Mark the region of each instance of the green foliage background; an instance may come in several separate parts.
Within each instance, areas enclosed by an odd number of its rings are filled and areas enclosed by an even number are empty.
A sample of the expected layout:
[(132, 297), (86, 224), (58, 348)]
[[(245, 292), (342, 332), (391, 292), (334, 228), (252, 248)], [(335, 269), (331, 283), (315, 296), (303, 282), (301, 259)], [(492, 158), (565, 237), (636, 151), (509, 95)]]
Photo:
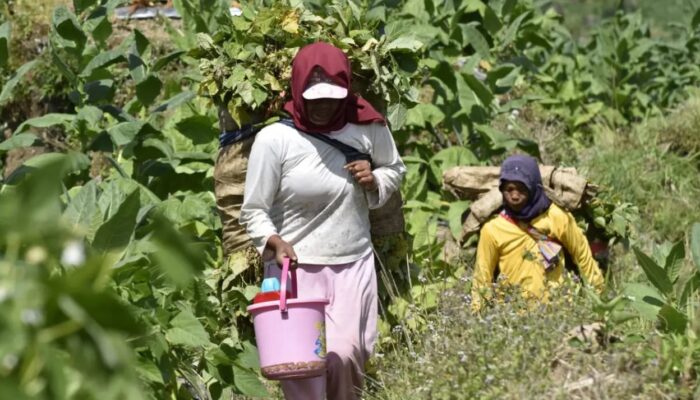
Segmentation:
[[(600, 321), (605, 338), (658, 338), (664, 369), (657, 379), (681, 382), (685, 394), (695, 391), (699, 354), (694, 342), (699, 234), (693, 218), (679, 218), (660, 193), (672, 186), (681, 208), (697, 189), (697, 141), (692, 121), (682, 141), (660, 128), (643, 132), (646, 122), (659, 121), (679, 103), (694, 111), (691, 88), (700, 82), (700, 14), (691, 2), (683, 22), (660, 35), (658, 23), (628, 9), (617, 11), (583, 34), (547, 3), (526, 0), (284, 1), (255, 1), (244, 4), (242, 16), (230, 16), (227, 2), (216, 0), (175, 0), (183, 21), (158, 20), (167, 44), (152, 29), (121, 25), (111, 17), (120, 0), (78, 0), (55, 7), (49, 21), (33, 20), (24, 2), (3, 3), (0, 16), (0, 127), (7, 133), (0, 147), (5, 167), (0, 195), (0, 388), (2, 398), (171, 398), (226, 399), (241, 396), (268, 396), (270, 388), (259, 380), (256, 350), (245, 308), (258, 289), (239, 264), (223, 259), (212, 187), (213, 166), (218, 146), (217, 107), (226, 107), (238, 125), (265, 123), (276, 117), (285, 98), (291, 59), (301, 45), (325, 39), (346, 51), (353, 65), (355, 88), (386, 113), (408, 170), (402, 190), (411, 246), (407, 260), (389, 260), (380, 268), (384, 295), (379, 352), (397, 365), (375, 363), (368, 396), (403, 398), (394, 382), (425, 382), (426, 376), (413, 377), (417, 351), (432, 351), (437, 339), (458, 347), (470, 340), (488, 347), (490, 330), (470, 329), (471, 338), (445, 330), (451, 318), (467, 323), (496, 320), (498, 329), (526, 324), (517, 302), (475, 317), (454, 311), (458, 299), (467, 309), (473, 242), (460, 243), (461, 218), (470, 203), (452, 198), (442, 190), (442, 172), (455, 165), (494, 165), (512, 152), (527, 152), (546, 160), (585, 167), (606, 186), (598, 199), (578, 215), (581, 226), (594, 228), (619, 251), (609, 275), (609, 292), (601, 298), (573, 286), (569, 302), (580, 310), (560, 317), (569, 324)], [(462, 386), (453, 389), (476, 396), (518, 395), (506, 388), (510, 371), (524, 367), (494, 352), (505, 374), (484, 372), (491, 360), (477, 361), (478, 374), (446, 362), (442, 365)], [(451, 398), (437, 359), (424, 357), (437, 371), (425, 398)], [(563, 332), (541, 328), (551, 323), (546, 318), (535, 322), (550, 342), (560, 340)], [(44, 153), (12, 166), (7, 163), (32, 147)], [(637, 179), (650, 161), (667, 167), (662, 174), (652, 171)], [(643, 147), (642, 155), (615, 154), (614, 149)], [(648, 360), (642, 345), (634, 363)], [(551, 354), (535, 345), (540, 362)], [(38, 38), (37, 47), (27, 46), (23, 38)], [(462, 356), (479, 354), (479, 347), (465, 349)], [(553, 125), (558, 139), (545, 138)], [(602, 144), (614, 150), (595, 152)], [(448, 359), (447, 346), (437, 352)], [(629, 244), (638, 262), (630, 261)]]

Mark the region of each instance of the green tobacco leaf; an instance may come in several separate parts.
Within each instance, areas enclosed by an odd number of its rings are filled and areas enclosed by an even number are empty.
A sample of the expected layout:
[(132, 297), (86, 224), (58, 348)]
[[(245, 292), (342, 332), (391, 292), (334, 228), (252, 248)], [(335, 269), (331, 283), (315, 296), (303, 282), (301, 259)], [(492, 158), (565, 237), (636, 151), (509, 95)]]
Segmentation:
[(480, 101), (477, 95), (468, 84), (465, 79), (466, 74), (457, 72), (451, 74), (455, 85), (455, 92), (460, 106), (467, 114), (471, 113), (473, 108), (478, 107), (480, 103)]
[(583, 112), (576, 116), (573, 124), (576, 127), (583, 125), (589, 122), (601, 112), (605, 106), (603, 102), (593, 102), (595, 103), (588, 104), (583, 106)]
[(635, 246), (634, 251), (637, 260), (651, 283), (664, 294), (667, 295), (672, 294), (673, 286), (666, 273), (666, 271), (659, 266), (648, 256)]
[(148, 382), (163, 384), (164, 382), (162, 374), (158, 366), (151, 360), (143, 357), (139, 357), (136, 366), (136, 372), (140, 377), (144, 379)]
[(78, 79), (76, 75), (63, 59), (63, 58), (55, 52), (50, 52), (51, 56), (51, 60), (53, 64), (61, 73), (74, 87), (79, 85)]
[(126, 248), (130, 241), (135, 228), (137, 215), (140, 208), (140, 200), (139, 191), (133, 191), (124, 201), (119, 207), (116, 213), (103, 224), (97, 231), (92, 245), (96, 250), (101, 251), (120, 250)]
[(176, 197), (171, 197), (157, 205), (157, 209), (161, 211), (168, 219), (179, 225), (183, 225), (195, 220), (201, 219), (202, 215), (210, 211), (209, 205), (204, 203), (202, 200), (194, 198), (194, 201), (190, 201), (191, 197), (187, 196), (184, 201), (182, 201)]
[(253, 95), (254, 103), (256, 107), (260, 107), (267, 98), (267, 94), (266, 91), (260, 89), (256, 86), (253, 91)]
[(103, 52), (91, 59), (80, 74), (80, 76), (85, 77), (90, 77), (96, 70), (106, 68), (116, 63), (126, 61), (121, 51), (117, 49)]
[(512, 64), (508, 64), (503, 66), (498, 67), (489, 72), (488, 77), (489, 82), (494, 86), (500, 88), (506, 89), (512, 87), (516, 82), (519, 76), (521, 71), (521, 67), (516, 67)]
[(160, 93), (160, 91), (163, 87), (163, 82), (154, 75), (148, 75), (147, 77), (136, 85), (136, 96), (143, 105), (147, 106), (151, 105), (156, 98)]
[(175, 108), (190, 101), (197, 96), (193, 91), (184, 91), (179, 93), (166, 101), (150, 111), (155, 112), (161, 112), (165, 111), (169, 109)]
[(691, 22), (691, 26), (693, 30), (697, 30), (700, 26), (700, 7), (695, 13), (693, 17)]
[(270, 395), (267, 390), (258, 377), (257, 373), (250, 369), (242, 368), (235, 364), (233, 365), (234, 377), (234, 385), (243, 395), (255, 397), (266, 397)]
[(24, 64), (18, 68), (16, 72), (6, 81), (2, 88), (0, 92), (0, 105), (5, 103), (12, 98), (14, 89), (25, 75), (38, 63), (38, 60), (34, 60)]
[(422, 199), (427, 191), (427, 172), (423, 165), (424, 161), (418, 162), (410, 162), (404, 158), (404, 162), (406, 163), (407, 170), (404, 182), (402, 186), (402, 192), (406, 200), (417, 199)]
[(688, 322), (688, 318), (683, 314), (673, 307), (668, 305), (664, 305), (658, 312), (658, 319), (660, 323), (662, 329), (669, 332), (673, 332), (679, 334), (685, 333)]
[(88, 128), (96, 131), (100, 129), (99, 124), (102, 119), (104, 115), (103, 111), (97, 107), (89, 105), (87, 105), (78, 109), (77, 110), (77, 122), (86, 124)]
[(476, 130), (487, 140), (491, 143), (491, 148), (495, 149), (511, 150), (519, 145), (519, 140), (511, 137), (487, 125), (476, 125)]
[(133, 44), (134, 48), (139, 56), (143, 56), (150, 45), (150, 41), (148, 39), (139, 29), (133, 31)]
[(463, 74), (463, 77), (468, 86), (471, 88), (484, 107), (487, 108), (491, 107), (494, 99), (494, 95), (493, 94), (486, 85), (476, 78), (471, 71), (469, 73)]
[(93, 179), (80, 189), (80, 191), (70, 200), (62, 216), (71, 224), (77, 226), (86, 231), (86, 236), (88, 240), (93, 240), (94, 237), (102, 222), (102, 214), (98, 206), (97, 197), (97, 184)]
[[(123, 187), (119, 185), (119, 182), (115, 180), (110, 180), (101, 184), (102, 193), (99, 198), (98, 203), (101, 212), (105, 219), (110, 219), (117, 213), (120, 203), (121, 205), (126, 197), (127, 190), (126, 192)], [(131, 187), (131, 191), (135, 190)]]
[(470, 150), (462, 146), (453, 146), (442, 150), (436, 154), (430, 159), (429, 164), (432, 172), (436, 180), (439, 184), (442, 184), (442, 176), (445, 170), (456, 166), (465, 165), (473, 165), (478, 164), (479, 160)]
[(631, 306), (644, 318), (650, 321), (657, 321), (659, 311), (665, 304), (663, 300), (663, 296), (657, 291), (651, 287), (641, 284), (629, 284), (624, 287), (624, 293), (628, 296), (631, 301)]
[(6, 184), (14, 184), (22, 180), (25, 176), (33, 171), (44, 169), (55, 164), (60, 165), (60, 172), (62, 176), (83, 171), (90, 166), (90, 160), (88, 156), (82, 153), (70, 151), (67, 153), (46, 153), (35, 156), (27, 160), (8, 177), (4, 180)]
[(54, 11), (52, 24), (56, 32), (62, 37), (67, 40), (74, 42), (78, 48), (82, 48), (86, 42), (87, 38), (80, 25), (75, 15), (64, 5), (59, 5)]
[(179, 59), (182, 55), (186, 53), (185, 51), (175, 51), (158, 58), (151, 68), (151, 72), (157, 72), (159, 71), (168, 64), (173, 61)]
[(45, 128), (57, 125), (65, 125), (75, 119), (75, 115), (71, 114), (51, 113), (38, 117), (32, 118), (23, 122), (15, 131), (14, 136), (25, 131), (30, 127), (39, 128)]
[(507, 19), (512, 17), (513, 10), (517, 4), (517, 0), (505, 0), (494, 4), (495, 10), (500, 17), (505, 21)]
[(463, 214), (468, 210), (471, 204), (471, 201), (462, 200), (464, 201), (457, 201), (450, 203), (450, 204), (447, 216), (450, 230), (454, 238), (459, 241), (462, 237), (462, 227), (463, 223), (462, 218)]
[(98, 203), (101, 213), (108, 219), (113, 217), (119, 209), (119, 207), (124, 201), (127, 195), (135, 191), (139, 191), (141, 196), (141, 201), (142, 205), (154, 205), (160, 203), (160, 199), (147, 188), (136, 181), (128, 178), (120, 177), (118, 178), (112, 178), (104, 182), (100, 185), (102, 192), (99, 198)]
[(26, 147), (32, 146), (38, 139), (36, 135), (29, 133), (22, 133), (17, 135), (13, 136), (6, 140), (0, 143), (0, 154), (9, 150)]
[(503, 39), (500, 45), (503, 48), (510, 46), (515, 40), (519, 31), (520, 26), (524, 20), (526, 18), (530, 15), (531, 11), (527, 11), (519, 16), (518, 18), (509, 25), (503, 36)]
[(440, 124), (445, 119), (445, 115), (439, 108), (432, 104), (419, 104), (407, 111), (406, 124), (415, 126), (424, 127), (430, 125), (434, 127)]
[(113, 32), (112, 25), (108, 17), (102, 16), (97, 22), (92, 30), (92, 35), (95, 40), (99, 42), (104, 42), (110, 37)]
[(387, 118), (390, 126), (392, 130), (400, 130), (403, 126), (405, 124), (407, 111), (405, 105), (398, 103), (392, 105), (388, 107)]
[(683, 265), (683, 262), (685, 258), (685, 250), (683, 241), (679, 241), (673, 245), (665, 261), (664, 267), (667, 275), (671, 283), (675, 283), (678, 279), (680, 270)]
[(73, 2), (74, 8), (76, 13), (81, 13), (89, 8), (94, 5), (97, 1), (98, 0), (73, 0)]
[(422, 42), (411, 35), (405, 35), (397, 38), (388, 43), (384, 48), (385, 50), (390, 51), (399, 51), (416, 52), (422, 48), (424, 44)]
[(127, 62), (131, 77), (134, 81), (138, 83), (144, 80), (147, 75), (145, 62), (136, 54), (131, 53), (127, 55)]
[(166, 332), (166, 339), (172, 344), (196, 348), (209, 346), (210, 342), (209, 335), (203, 326), (191, 312), (187, 310), (183, 310), (170, 321), (171, 328)]
[(482, 34), (477, 27), (479, 25), (474, 23), (467, 24), (461, 25), (463, 37), (466, 39), (465, 44), (467, 43), (471, 45), (479, 55), (483, 58), (490, 58), (490, 50), (488, 42)]
[[(37, 230), (37, 223), (54, 225), (60, 214), (60, 204), (59, 197), (61, 190), (61, 181), (70, 169), (72, 162), (67, 154), (47, 153), (29, 159), (9, 177), (5, 179), (6, 184), (17, 184), (16, 189), (2, 197), (0, 204), (0, 226), (10, 226), (14, 230)], [(23, 168), (25, 172), (16, 172)]]
[(678, 305), (680, 308), (684, 308), (686, 306), (687, 302), (700, 288), (700, 272), (697, 272), (685, 282), (684, 287), (679, 300)]
[(690, 247), (693, 260), (696, 268), (700, 271), (700, 223), (694, 223), (691, 229), (690, 242)]
[(610, 313), (610, 320), (615, 324), (621, 324), (630, 320), (635, 319), (640, 317), (636, 312), (626, 311), (615, 310)]
[(136, 137), (139, 133), (143, 127), (145, 123), (142, 121), (134, 121), (130, 122), (123, 122), (113, 126), (107, 131), (112, 140), (115, 145), (120, 147), (128, 144), (132, 142)]
[(9, 62), (9, 46), (10, 34), (11, 28), (9, 21), (0, 25), (0, 68), (5, 67)]
[(255, 369), (260, 367), (258, 352), (257, 348), (248, 341), (242, 341), (243, 349), (236, 357), (236, 362), (242, 366), (246, 368)]
[(142, 146), (145, 148), (151, 148), (148, 150), (156, 150), (162, 154), (165, 157), (171, 161), (174, 157), (174, 151), (171, 145), (167, 142), (159, 139), (153, 138), (149, 138), (144, 140)]
[(664, 242), (654, 246), (652, 252), (649, 256), (655, 261), (657, 265), (666, 267), (666, 260), (670, 253), (673, 245), (669, 242)]
[(176, 129), (181, 133), (192, 141), (192, 143), (196, 145), (209, 143), (218, 138), (218, 129), (214, 126), (217, 121), (205, 115), (196, 115), (183, 119), (176, 124)]
[(197, 246), (187, 237), (177, 230), (173, 222), (155, 213), (153, 225), (152, 226), (153, 234), (151, 241), (156, 246), (156, 250), (152, 255), (155, 259), (156, 264), (168, 278), (175, 284), (181, 287), (188, 285), (196, 275), (198, 270), (202, 269), (207, 256), (203, 253), (206, 249)]
[(407, 221), (409, 226), (409, 233), (414, 236), (413, 248), (414, 252), (422, 249), (424, 250), (435, 244), (436, 240), (438, 225), (436, 211), (434, 210), (427, 211), (422, 209), (413, 209), (408, 215)]
[(482, 11), (484, 27), (488, 30), (490, 34), (495, 35), (503, 26), (503, 25), (494, 10), (491, 6), (485, 5), (484, 10)]
[(110, 79), (103, 79), (94, 81), (86, 82), (83, 88), (87, 96), (86, 103), (95, 104), (102, 102), (108, 102), (112, 100), (116, 92), (116, 89), (114, 85), (114, 81)]
[[(75, 288), (71, 296), (88, 314), (94, 320), (102, 327), (123, 332), (134, 335), (143, 333), (144, 326), (136, 317), (131, 307), (111, 293), (107, 292), (94, 292), (83, 287), (79, 288)], [(71, 279), (73, 275), (67, 275), (66, 280)]]

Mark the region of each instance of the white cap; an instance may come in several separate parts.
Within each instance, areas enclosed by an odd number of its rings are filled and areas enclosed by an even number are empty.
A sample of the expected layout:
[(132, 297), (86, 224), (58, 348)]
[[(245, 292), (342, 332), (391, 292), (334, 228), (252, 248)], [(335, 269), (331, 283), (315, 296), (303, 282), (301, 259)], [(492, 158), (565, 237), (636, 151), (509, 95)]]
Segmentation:
[(312, 72), (307, 83), (307, 86), (301, 97), (307, 100), (312, 100), (325, 98), (334, 99), (342, 99), (347, 97), (349, 91), (345, 88), (337, 85), (325, 74), (321, 68), (316, 67)]
[(320, 82), (312, 85), (305, 90), (302, 95), (304, 99), (308, 100), (312, 100), (324, 98), (337, 99), (343, 99), (347, 97), (348, 91), (347, 89), (337, 85), (329, 83), (324, 82)]

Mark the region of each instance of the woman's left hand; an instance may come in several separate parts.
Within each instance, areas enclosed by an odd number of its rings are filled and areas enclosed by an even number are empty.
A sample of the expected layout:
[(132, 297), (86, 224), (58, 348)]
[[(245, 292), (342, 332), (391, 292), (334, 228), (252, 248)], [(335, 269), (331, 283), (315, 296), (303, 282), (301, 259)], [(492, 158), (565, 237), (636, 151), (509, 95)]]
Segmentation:
[(345, 165), (345, 167), (352, 175), (357, 182), (361, 186), (368, 191), (372, 191), (377, 190), (377, 184), (374, 175), (372, 174), (371, 165), (368, 160), (359, 160), (351, 162)]

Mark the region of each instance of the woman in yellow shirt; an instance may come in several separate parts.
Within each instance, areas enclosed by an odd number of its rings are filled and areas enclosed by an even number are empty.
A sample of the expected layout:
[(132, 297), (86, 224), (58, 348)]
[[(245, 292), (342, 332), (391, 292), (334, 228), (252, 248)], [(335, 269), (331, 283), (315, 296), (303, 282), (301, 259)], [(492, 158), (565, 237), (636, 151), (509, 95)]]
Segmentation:
[(600, 291), (603, 286), (603, 276), (597, 263), (593, 257), (586, 237), (577, 225), (573, 216), (550, 201), (543, 191), (541, 177), (536, 160), (529, 156), (515, 155), (506, 159), (501, 168), (500, 189), (503, 195), (504, 206), (501, 212), (487, 221), (481, 229), (472, 286), (472, 310), (479, 311), (484, 297), (489, 297), (496, 267), (500, 269), (500, 274), (506, 284), (519, 286), (526, 298), (547, 300), (547, 288), (562, 283), (565, 273), (563, 252), (556, 253), (561, 246), (567, 250), (578, 267), (585, 282)]

